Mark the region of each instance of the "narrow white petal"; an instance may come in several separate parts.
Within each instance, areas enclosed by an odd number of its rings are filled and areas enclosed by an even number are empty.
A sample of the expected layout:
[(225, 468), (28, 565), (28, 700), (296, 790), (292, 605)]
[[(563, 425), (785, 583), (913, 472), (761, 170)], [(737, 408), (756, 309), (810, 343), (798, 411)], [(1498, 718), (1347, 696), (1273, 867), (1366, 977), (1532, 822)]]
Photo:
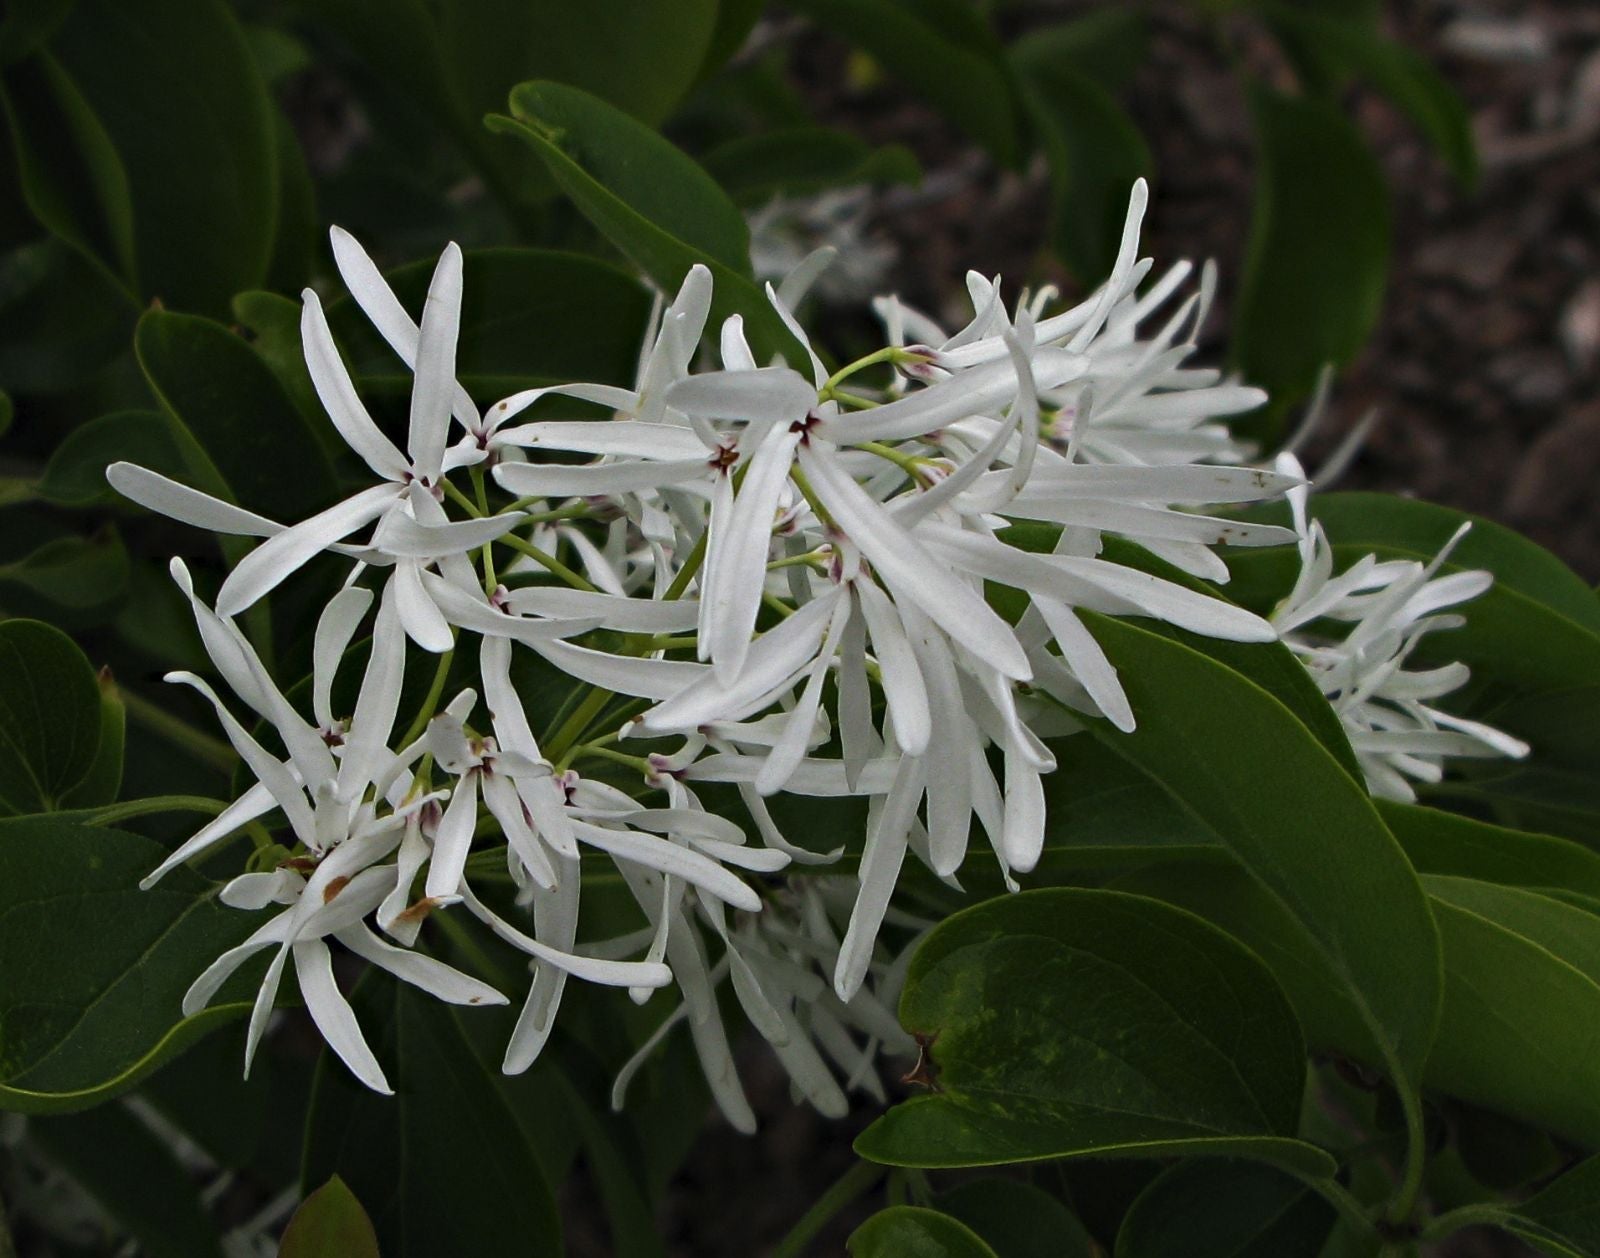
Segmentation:
[(621, 859), (681, 878), (737, 908), (759, 912), (761, 899), (746, 883), (705, 856), (667, 839), (599, 826), (584, 822), (574, 822), (574, 830), (580, 841)]
[(369, 488), (265, 540), (240, 562), (223, 584), (217, 598), (217, 614), (231, 618), (243, 612), (316, 555), (380, 516), (395, 503), (401, 491), (398, 486), (386, 484)]
[(443, 815), (437, 827), (424, 892), (428, 897), (437, 898), (461, 894), (465, 885), (463, 879), (464, 867), (470, 850), (476, 819), (478, 792), (477, 773), (469, 773), (457, 780)]
[(921, 763), (915, 758), (907, 755), (900, 760), (893, 785), (865, 841), (859, 873), (860, 886), (834, 972), (834, 989), (840, 999), (848, 1002), (857, 994), (865, 978), (881, 924), (897, 881), (907, 847), (907, 836), (925, 785)]
[(319, 724), (326, 730), (334, 729), (336, 721), (331, 706), (331, 690), (338, 668), (359, 624), (373, 601), (372, 591), (356, 586), (347, 586), (339, 591), (328, 604), (318, 621), (313, 642), (313, 710)]
[(614, 961), (566, 952), (547, 946), (517, 930), (486, 907), (467, 887), (463, 886), (462, 898), (469, 910), (504, 940), (523, 951), (585, 981), (620, 987), (643, 986), (659, 988), (672, 982), (672, 971), (664, 964)]
[(409, 637), (425, 650), (438, 655), (452, 649), (455, 640), (449, 623), (422, 583), (421, 563), (412, 559), (397, 563), (389, 584), (396, 592), (396, 605), (400, 621)]
[(813, 444), (801, 447), (800, 462), (830, 512), (900, 601), (912, 600), (956, 641), (1014, 680), (1028, 680), (1030, 671), (1026, 656), (1008, 625), (983, 601), (982, 597), (938, 562), (876, 502)]
[(465, 554), (499, 538), (517, 526), (526, 517), (524, 512), (507, 512), (479, 519), (470, 519), (441, 524), (423, 524), (404, 511), (391, 511), (383, 518), (373, 536), (372, 545), (391, 555), (402, 558), (426, 559)]
[(784, 366), (702, 373), (676, 382), (666, 390), (666, 402), (677, 410), (707, 418), (740, 421), (762, 419), (784, 424), (800, 421), (817, 402), (816, 388), (792, 369)]
[(249, 789), (162, 861), (158, 867), (140, 881), (140, 890), (147, 890), (174, 867), (187, 861), (237, 832), (244, 824), (265, 814), (276, 805), (271, 791), (258, 782)]
[(410, 407), (408, 447), (416, 473), (430, 483), (438, 481), (448, 437), (450, 414), (457, 385), (455, 378), (456, 347), (460, 323), (463, 263), (460, 248), (453, 241), (444, 248), (430, 282), (422, 316)]
[(338, 988), (333, 976), (331, 952), (321, 940), (306, 940), (293, 944), (297, 978), (309, 1013), (328, 1045), (364, 1086), (385, 1095), (393, 1094), (383, 1072), (362, 1033), (352, 1008)]
[(840, 596), (835, 601), (826, 636), (818, 653), (801, 696), (790, 713), (781, 737), (774, 747), (766, 765), (755, 783), (758, 792), (769, 795), (778, 790), (798, 765), (810, 743), (821, 699), (823, 683), (852, 609), (852, 600)]
[(665, 600), (617, 596), (555, 586), (525, 586), (510, 591), (506, 599), (507, 607), (515, 613), (545, 617), (590, 620), (598, 626), (625, 632), (676, 633), (695, 629), (700, 604), (694, 599)]
[(855, 583), (871, 638), (873, 651), (879, 663), (881, 680), (888, 709), (893, 721), (896, 744), (908, 755), (920, 755), (926, 748), (932, 731), (926, 692), (920, 669), (905, 633), (899, 613), (884, 593), (872, 581), (862, 580)]
[(396, 482), (401, 481), (409, 470), (409, 462), (378, 428), (360, 400), (334, 342), (319, 299), (314, 290), (308, 288), (303, 291), (301, 334), (308, 373), (325, 410), (346, 442), (380, 478)]
[(664, 424), (625, 420), (585, 421), (567, 420), (563, 421), (540, 421), (501, 430), (497, 435), (499, 442), (527, 448), (666, 461), (706, 458), (710, 452), (691, 429)]
[(708, 666), (692, 662), (620, 656), (555, 640), (527, 642), (531, 647), (562, 671), (578, 680), (624, 694), (659, 700), (667, 699), (711, 672)]
[(107, 482), (122, 495), (147, 509), (207, 531), (233, 535), (268, 537), (283, 531), (283, 525), (175, 481), (141, 466), (126, 462), (116, 462), (106, 468)]
[(634, 460), (611, 463), (572, 464), (500, 463), (492, 474), (502, 488), (518, 496), (579, 497), (653, 489), (711, 477), (711, 467), (703, 455), (685, 460)]
[(502, 1005), (508, 1003), (507, 998), (492, 987), (458, 970), (422, 953), (397, 947), (373, 934), (366, 926), (359, 924), (337, 932), (335, 937), (355, 954), (444, 1002), (460, 1005)]

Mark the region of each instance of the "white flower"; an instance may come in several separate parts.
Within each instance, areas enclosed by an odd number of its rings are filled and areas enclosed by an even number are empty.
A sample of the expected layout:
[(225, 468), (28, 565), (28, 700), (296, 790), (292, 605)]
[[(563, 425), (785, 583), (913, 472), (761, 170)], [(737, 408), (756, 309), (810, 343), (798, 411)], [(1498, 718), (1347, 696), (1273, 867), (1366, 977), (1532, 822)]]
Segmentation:
[[(333, 548), (371, 563), (393, 565), (401, 620), (410, 636), (428, 651), (448, 651), (453, 641), (448, 624), (421, 586), (421, 572), (435, 562), (457, 582), (476, 583), (464, 554), (511, 530), (524, 516), (517, 512), (451, 523), (440, 505), (443, 472), (483, 456), (470, 450), (446, 452), (451, 409), (463, 409), (453, 371), (461, 300), (461, 251), (452, 243), (443, 252), (431, 282), (420, 331), (408, 342), (397, 323), (398, 302), (388, 292), (387, 305), (376, 297), (376, 289), (389, 290), (362, 254), (365, 270), (352, 264), (353, 239), (336, 233), (335, 247), (359, 301), (416, 372), (411, 401), (407, 453), (402, 453), (379, 429), (363, 405), (339, 355), (315, 291), (305, 289), (301, 331), (307, 368), (319, 398), (339, 433), (381, 481), (302, 522), (285, 527), (130, 463), (115, 463), (106, 471), (109, 482), (126, 496), (147, 508), (211, 531), (266, 537), (229, 575), (218, 595), (217, 608), (224, 617), (241, 613), (323, 550)], [(362, 548), (342, 545), (349, 536), (373, 524), (372, 540)]]
[[(1369, 554), (1335, 576), (1333, 549), (1320, 523), (1308, 518), (1309, 485), (1289, 492), (1302, 565), (1294, 587), (1270, 617), (1287, 645), (1301, 659), (1341, 719), (1372, 793), (1405, 802), (1416, 799), (1412, 781), (1439, 783), (1449, 758), (1523, 758), (1529, 745), (1486, 724), (1449, 714), (1430, 704), (1466, 684), (1470, 671), (1460, 662), (1421, 671), (1404, 668), (1414, 648), (1429, 632), (1462, 626), (1466, 617), (1441, 611), (1479, 596), (1492, 586), (1493, 575), (1480, 569), (1437, 575), (1469, 526), (1464, 524), (1430, 562), (1382, 561)], [(1291, 454), (1279, 457), (1279, 469), (1300, 476), (1300, 466)], [(1336, 634), (1333, 625), (1350, 627)]]

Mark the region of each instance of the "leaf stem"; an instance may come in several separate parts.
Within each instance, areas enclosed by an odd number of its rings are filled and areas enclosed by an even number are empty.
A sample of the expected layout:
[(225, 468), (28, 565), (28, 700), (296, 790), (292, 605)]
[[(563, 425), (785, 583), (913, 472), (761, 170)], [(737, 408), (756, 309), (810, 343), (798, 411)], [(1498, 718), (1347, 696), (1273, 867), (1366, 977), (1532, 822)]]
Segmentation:
[(218, 815), (229, 806), (226, 802), (205, 797), (184, 795), (166, 795), (122, 802), (91, 811), (84, 819), (84, 823), (91, 826), (103, 826), (146, 815), (168, 812), (200, 812)]
[(171, 743), (187, 751), (204, 764), (224, 774), (231, 774), (237, 758), (231, 746), (225, 742), (200, 730), (129, 688), (121, 687), (119, 692), (127, 713), (132, 720)]
[(840, 1211), (874, 1187), (887, 1171), (887, 1167), (866, 1161), (859, 1161), (834, 1182), (769, 1253), (769, 1258), (804, 1258), (810, 1244)]
[(513, 533), (505, 533), (495, 541), (507, 545), (534, 560), (553, 574), (574, 587), (589, 592), (598, 592), (597, 588), (585, 578), (553, 556)]

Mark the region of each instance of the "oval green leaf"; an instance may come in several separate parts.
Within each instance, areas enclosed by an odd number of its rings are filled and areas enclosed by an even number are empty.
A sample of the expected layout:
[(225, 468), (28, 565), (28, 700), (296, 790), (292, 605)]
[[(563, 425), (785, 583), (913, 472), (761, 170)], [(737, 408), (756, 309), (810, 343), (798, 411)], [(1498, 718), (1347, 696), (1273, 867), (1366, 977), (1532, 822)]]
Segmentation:
[(1416, 1085), (1433, 1039), (1441, 988), (1438, 941), (1425, 898), (1403, 853), (1377, 815), (1364, 789), (1278, 700), (1237, 672), (1163, 637), (1126, 623), (1095, 616), (1092, 627), (1121, 676), (1139, 725), (1130, 735), (1098, 722), (1093, 731), (1115, 752), (1145, 770), (1188, 812), (1207, 826), (1311, 938), (1357, 1009), (1386, 1068), (1398, 1081)]
[(936, 1210), (911, 1206), (893, 1206), (874, 1215), (851, 1235), (847, 1243), (850, 1258), (997, 1258), (995, 1251), (963, 1223)]
[(1116, 1239), (1115, 1258), (1167, 1258), (1181, 1253), (1185, 1258), (1318, 1258), (1336, 1217), (1333, 1206), (1302, 1182), (1271, 1166), (1228, 1161), (1183, 1162), (1167, 1170), (1143, 1191), (1125, 1217)]
[(1293, 1139), (1304, 1077), (1304, 1046), (1290, 1007), (1266, 968), (1240, 945), (1200, 919), (1153, 900), (1112, 891), (1062, 888), (1026, 892), (961, 911), (933, 930), (913, 958), (900, 1010), (901, 1021), (926, 1045), (924, 1067), (936, 1090), (893, 1108), (857, 1139), (856, 1151), (873, 1160), (912, 1167), (973, 1166), (1074, 1156), (1167, 1156), (1189, 1152), (1267, 1159), (1312, 1176), (1330, 1174), (1333, 1162), (1322, 1151)]
[(373, 1224), (361, 1204), (339, 1176), (334, 1175), (302, 1201), (287, 1225), (280, 1244), (278, 1258), (379, 1258), (379, 1249)]
[(1097, 1252), (1089, 1235), (1064, 1203), (1041, 1188), (1019, 1180), (993, 1177), (970, 1181), (940, 1194), (935, 1203), (939, 1210), (967, 1225), (992, 1248), (997, 1258), (1094, 1258)]
[(14, 619), (0, 622), (0, 808), (16, 813), (46, 812), (59, 807), (64, 796), (87, 775), (96, 758), (101, 736), (100, 696), (93, 671), (82, 651), (62, 631), (37, 620)]
[(136, 885), (166, 854), (161, 846), (136, 834), (29, 816), (0, 822), (0, 885), (7, 887), (11, 907), (0, 920), (0, 951), (7, 963), (0, 971), (0, 1108), (39, 1113), (85, 1109), (124, 1091), (200, 1035), (249, 1009), (248, 978), (205, 1011), (187, 1020), (181, 1014), (181, 997), (200, 972), (220, 953), (241, 941), (259, 922), (259, 915), (220, 906), (211, 885), (179, 868), (147, 892)]

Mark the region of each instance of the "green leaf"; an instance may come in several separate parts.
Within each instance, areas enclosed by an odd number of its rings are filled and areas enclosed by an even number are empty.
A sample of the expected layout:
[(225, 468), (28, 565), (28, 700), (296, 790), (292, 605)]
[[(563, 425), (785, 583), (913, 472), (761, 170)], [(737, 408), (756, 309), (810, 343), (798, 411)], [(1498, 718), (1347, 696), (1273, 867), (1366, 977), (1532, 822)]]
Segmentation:
[[(464, 292), (457, 360), (457, 375), (482, 406), (523, 388), (574, 380), (632, 385), (651, 302), (650, 295), (633, 276), (601, 260), (557, 251), (506, 248), (468, 251), (464, 257)], [(351, 299), (346, 296), (329, 305), (328, 318), (356, 373), (367, 383), (409, 393), (411, 375)], [(404, 306), (419, 315), (435, 263), (429, 259), (387, 271), (385, 277)]]
[(921, 179), (921, 168), (909, 150), (898, 144), (875, 148), (848, 132), (825, 127), (775, 128), (730, 140), (706, 153), (701, 160), (705, 169), (739, 205), (758, 207), (778, 196), (805, 196), (833, 189), (863, 185), (914, 184)]
[(131, 298), (103, 268), (55, 238), (24, 245), (0, 257), (0, 387), (17, 394), (52, 394), (80, 388), (127, 346), (138, 311)]
[(1074, 1156), (1161, 1156), (1201, 1153), (1272, 1160), (1310, 1177), (1330, 1174), (1333, 1162), (1319, 1150), (1293, 1139), (1304, 1077), (1304, 1047), (1291, 1010), (1266, 968), (1236, 942), (1198, 918), (1150, 899), (1111, 891), (1061, 888), (1025, 892), (960, 911), (930, 932), (913, 957), (900, 1009), (901, 1020), (924, 1044), (937, 1089), (891, 1109), (856, 1140), (858, 1154), (905, 1167), (971, 1166)]
[(1326, 363), (1346, 363), (1364, 343), (1379, 316), (1386, 279), (1390, 230), (1387, 194), (1378, 165), (1347, 117), (1326, 102), (1286, 97), (1258, 87), (1251, 92), (1259, 149), (1257, 187), (1245, 267), (1235, 314), (1232, 356), (1247, 378), (1267, 389), (1280, 409), (1308, 392)]
[(1553, 1258), (1600, 1258), (1600, 1157), (1591, 1157), (1565, 1173), (1537, 1195), (1517, 1206), (1506, 1224), (1508, 1229), (1537, 1246)]
[(863, 48), (886, 69), (991, 152), (1003, 165), (1016, 165), (1021, 154), (1015, 89), (998, 40), (977, 11), (960, 0), (920, 0), (916, 4), (891, 0), (788, 0), (788, 5)]
[(17, 561), (0, 565), (0, 586), (17, 586), (67, 612), (82, 612), (103, 608), (124, 596), (129, 582), (129, 560), (116, 529), (108, 525), (89, 537), (69, 536), (52, 539)]
[(275, 226), (273, 250), (263, 277), (266, 287), (280, 291), (299, 292), (310, 279), (316, 266), (315, 253), (319, 240), (319, 219), (314, 185), (297, 137), (290, 123), (281, 111), (275, 108), (272, 114), (272, 128), (278, 180), (278, 216)]
[(996, 1252), (963, 1223), (936, 1210), (903, 1205), (889, 1207), (866, 1221), (848, 1238), (847, 1247), (852, 1258), (997, 1258)]
[(95, 756), (83, 778), (62, 797), (63, 807), (70, 809), (95, 808), (114, 803), (120, 793), (122, 783), (126, 740), (126, 710), (119, 690), (108, 668), (102, 668), (97, 677), (100, 705), (100, 737)]
[(7, 65), (26, 56), (48, 39), (69, 11), (74, 0), (11, 0), (0, 19), (0, 66)]
[(992, 1248), (996, 1258), (1094, 1258), (1095, 1252), (1091, 1238), (1068, 1208), (1049, 1192), (1018, 1180), (994, 1177), (969, 1181), (939, 1195), (935, 1202), (938, 1209), (968, 1226)]
[(70, 430), (51, 454), (37, 488), (42, 496), (59, 505), (79, 507), (121, 500), (105, 481), (105, 470), (111, 463), (123, 460), (134, 462), (181, 481), (185, 477), (186, 463), (168, 417), (153, 410), (127, 410), (99, 416)]
[(11, 906), (0, 920), (0, 950), (8, 960), (0, 976), (0, 1108), (43, 1113), (85, 1109), (121, 1093), (207, 1031), (248, 1010), (248, 1000), (222, 1000), (193, 1018), (182, 1018), (181, 996), (209, 962), (245, 937), (259, 923), (259, 915), (219, 906), (208, 884), (179, 868), (146, 893), (136, 885), (166, 854), (161, 846), (136, 834), (29, 816), (0, 822), (0, 885), (7, 887)]
[[(252, 348), (266, 364), (316, 435), (326, 426), (326, 416), (306, 368), (299, 328), (302, 308), (300, 303), (277, 293), (254, 290), (237, 294), (232, 301), (232, 313)], [(344, 445), (335, 432), (323, 443), (332, 452), (335, 442)]]
[(301, 520), (328, 506), (335, 495), (334, 476), (323, 450), (271, 371), (246, 342), (220, 324), (201, 317), (154, 310), (140, 319), (135, 336), (136, 353), (147, 379), (166, 411), (186, 428), (244, 506), (275, 518)]
[(1205, 824), (1306, 932), (1357, 1008), (1383, 1064), (1399, 1081), (1415, 1085), (1432, 1044), (1440, 994), (1439, 947), (1426, 902), (1406, 858), (1373, 809), (1365, 790), (1282, 704), (1243, 676), (1174, 642), (1129, 624), (1094, 615), (1092, 627), (1122, 679), (1139, 725), (1135, 732), (1123, 735), (1099, 723), (1093, 731), (1113, 750), (1147, 771), (1188, 812)]
[(136, 291), (175, 307), (222, 315), (233, 292), (260, 284), (270, 260), (278, 213), (276, 161), (270, 102), (237, 20), (223, 0), (148, 0), (132, 6), (114, 0), (79, 0), (52, 42), (53, 53), (101, 125), (125, 172), (131, 219), (132, 262)]
[(665, 6), (653, 0), (613, 0), (602, 6), (575, 5), (564, 0), (479, 0), (475, 3), (439, 7), (440, 52), (468, 118), (500, 109), (512, 86), (531, 79), (549, 80), (581, 89), (653, 126), (662, 123), (699, 77), (718, 23), (718, 0), (685, 0)]
[(749, 239), (743, 216), (705, 171), (669, 142), (614, 107), (579, 90), (552, 83), (522, 83), (510, 94), (513, 117), (491, 116), (490, 130), (514, 135), (530, 146), (586, 219), (666, 291), (674, 292), (694, 263), (706, 264), (714, 277), (713, 318), (742, 313), (758, 355), (799, 350), (749, 275)]
[(1008, 52), (1014, 64), (1024, 68), (1064, 67), (1090, 77), (1108, 92), (1118, 92), (1128, 86), (1146, 57), (1148, 42), (1148, 20), (1145, 13), (1136, 7), (1105, 6), (1088, 11), (1081, 16), (1028, 32), (1011, 43)]
[(1429, 60), (1381, 34), (1371, 22), (1318, 11), (1273, 0), (1256, 0), (1256, 6), (1282, 38), (1321, 60), (1331, 62), (1340, 73), (1365, 79), (1410, 118), (1441, 156), (1463, 188), (1470, 188), (1477, 180), (1478, 162), (1467, 105)]
[(1430, 1083), (1451, 1094), (1528, 1121), (1582, 1143), (1600, 1145), (1600, 1056), (1595, 1053), (1595, 1028), (1600, 1025), (1600, 918), (1578, 907), (1527, 890), (1430, 875), (1426, 879), (1444, 946), (1446, 990), (1438, 1042), (1428, 1069)]
[(764, 5), (762, 0), (719, 0), (715, 24), (699, 74), (701, 82), (711, 77), (729, 61), (745, 44), (760, 18)]
[(136, 271), (133, 206), (127, 171), (103, 123), (68, 72), (52, 56), (42, 54), (8, 73), (1, 96), (17, 161), (17, 176), (28, 208), (39, 223), (79, 252), (93, 265), (131, 291), (136, 288)]
[(108, 1105), (84, 1113), (36, 1119), (28, 1127), (28, 1139), (94, 1199), (138, 1244), (139, 1253), (159, 1258), (222, 1258), (222, 1247), (216, 1226), (209, 1220), (192, 1179), (165, 1142), (123, 1105)]
[(82, 651), (61, 631), (38, 620), (14, 619), (0, 621), (0, 808), (13, 812), (36, 812), (57, 809), (65, 795), (84, 779), (95, 762), (101, 734), (100, 696), (93, 671)]
[(339, 1176), (334, 1175), (302, 1201), (287, 1225), (279, 1249), (279, 1258), (379, 1258), (379, 1250), (373, 1225), (361, 1204)]
[(1152, 174), (1152, 158), (1138, 128), (1108, 91), (1090, 76), (1056, 60), (1024, 63), (1019, 67), (1026, 86), (1023, 95), (1049, 161), (1052, 193), (1051, 242), (1057, 254), (1076, 277), (1085, 282), (1096, 282), (1109, 273), (1117, 253), (1133, 183)]
[(337, 1172), (369, 1209), (385, 1258), (458, 1253), (493, 1258), (560, 1252), (560, 1233), (554, 1203), (525, 1135), (463, 1033), (454, 1009), (386, 978), (360, 984), (355, 1001), (364, 1027), (396, 1090), (395, 1097), (382, 1097), (363, 1088), (326, 1052), (319, 1067), (307, 1130), (303, 1183), (318, 1184)]
[(1311, 1188), (1271, 1166), (1227, 1161), (1190, 1161), (1171, 1167), (1147, 1187), (1126, 1214), (1116, 1240), (1115, 1258), (1164, 1258), (1181, 1253), (1186, 1258), (1317, 1258), (1336, 1218), (1334, 1208)]
[(1375, 800), (1377, 810), (1419, 873), (1456, 875), (1499, 884), (1535, 888), (1562, 888), (1600, 898), (1600, 855), (1576, 843), (1558, 837), (1515, 830), (1432, 808)]

